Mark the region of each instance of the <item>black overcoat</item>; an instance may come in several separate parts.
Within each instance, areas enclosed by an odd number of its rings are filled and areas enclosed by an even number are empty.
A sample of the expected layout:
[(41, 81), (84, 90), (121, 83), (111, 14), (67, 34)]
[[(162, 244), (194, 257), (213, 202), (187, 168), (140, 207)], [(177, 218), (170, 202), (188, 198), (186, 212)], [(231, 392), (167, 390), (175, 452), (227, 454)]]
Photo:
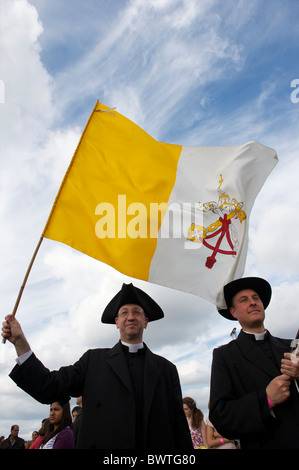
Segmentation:
[[(128, 369), (121, 343), (119, 342), (111, 349), (97, 349), (87, 351), (74, 365), (63, 367), (56, 371), (50, 372), (33, 354), (21, 365), (15, 366), (10, 375), (17, 385), (41, 403), (49, 404), (59, 399), (67, 400), (70, 396), (75, 397), (83, 395), (82, 416), (77, 444), (77, 448), (119, 449), (133, 449), (135, 445), (135, 402)], [(144, 449), (193, 449), (189, 430), (183, 410), (181, 389), (176, 366), (164, 358), (154, 354), (146, 347), (144, 367), (144, 382), (143, 386), (144, 394), (143, 421)]]
[(237, 339), (214, 350), (211, 376), (210, 419), (219, 433), (228, 438), (240, 439), (242, 448), (261, 448), (268, 449), (299, 448), (299, 395), (293, 380), (290, 387), (291, 394), (290, 398), (282, 404), (275, 406), (271, 412), (268, 405), (265, 389), (271, 380), (281, 374), (280, 369), (281, 360), (285, 352), (290, 352), (290, 340), (276, 338), (269, 334), (269, 342), (275, 364), (269, 359), (257, 344), (254, 337), (241, 331)]

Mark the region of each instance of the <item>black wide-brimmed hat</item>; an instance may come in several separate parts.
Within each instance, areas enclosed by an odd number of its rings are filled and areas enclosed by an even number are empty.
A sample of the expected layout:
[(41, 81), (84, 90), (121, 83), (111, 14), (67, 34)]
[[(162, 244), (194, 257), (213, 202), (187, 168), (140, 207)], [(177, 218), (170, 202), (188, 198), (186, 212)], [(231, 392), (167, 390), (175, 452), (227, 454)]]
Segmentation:
[(247, 277), (232, 281), (224, 286), (224, 296), (227, 307), (227, 309), (218, 309), (218, 312), (224, 317), (231, 320), (237, 320), (230, 314), (229, 310), (232, 305), (232, 300), (235, 295), (240, 291), (246, 289), (251, 289), (255, 291), (259, 296), (263, 303), (265, 310), (269, 304), (271, 299), (272, 291), (270, 284), (265, 280), (261, 278), (257, 277)]
[(163, 311), (159, 305), (147, 294), (143, 291), (131, 283), (129, 284), (123, 284), (121, 289), (108, 304), (105, 309), (102, 315), (101, 321), (104, 323), (115, 324), (115, 317), (117, 316), (119, 308), (124, 305), (129, 304), (135, 304), (140, 306), (144, 310), (145, 314), (149, 321), (153, 321), (158, 320), (164, 317)]

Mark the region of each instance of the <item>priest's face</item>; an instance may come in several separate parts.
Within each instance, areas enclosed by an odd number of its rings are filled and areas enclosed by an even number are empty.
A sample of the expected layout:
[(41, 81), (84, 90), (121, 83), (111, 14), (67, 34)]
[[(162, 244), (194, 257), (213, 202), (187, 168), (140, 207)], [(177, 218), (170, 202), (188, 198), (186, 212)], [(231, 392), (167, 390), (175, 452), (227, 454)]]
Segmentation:
[(265, 317), (264, 306), (258, 294), (254, 290), (248, 289), (244, 289), (239, 292), (234, 296), (233, 301), (233, 305), (230, 309), (230, 313), (237, 319), (242, 327), (245, 331), (258, 333), (264, 331), (264, 327), (263, 325)]
[(143, 330), (147, 327), (148, 319), (143, 310), (139, 305), (131, 304), (126, 304), (119, 309), (117, 317), (115, 319), (116, 325), (120, 332), (120, 339), (125, 342), (134, 344), (141, 342), (143, 335)]

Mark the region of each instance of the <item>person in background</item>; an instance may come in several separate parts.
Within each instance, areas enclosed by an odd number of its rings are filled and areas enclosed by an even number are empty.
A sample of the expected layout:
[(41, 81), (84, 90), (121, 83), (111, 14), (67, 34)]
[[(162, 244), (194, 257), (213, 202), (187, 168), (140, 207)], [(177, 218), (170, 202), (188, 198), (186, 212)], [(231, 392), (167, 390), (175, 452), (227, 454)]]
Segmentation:
[(207, 420), (206, 424), (207, 436), (207, 443), (210, 449), (237, 449), (236, 445), (237, 441), (235, 440), (226, 439), (218, 433), (209, 419), (208, 417)]
[(196, 403), (193, 398), (189, 397), (185, 397), (183, 400), (183, 408), (187, 419), (192, 440), (194, 449), (198, 449), (203, 448), (208, 448), (208, 445), (206, 437), (206, 427), (203, 414), (201, 410), (196, 407)]
[(41, 442), (40, 449), (74, 449), (74, 438), (72, 428), (72, 419), (70, 409), (70, 405), (68, 401), (65, 405), (61, 401), (57, 401), (51, 404), (49, 418), (50, 425), (48, 430)]
[(76, 446), (78, 438), (79, 430), (81, 422), (82, 416), (82, 396), (80, 396), (76, 398), (76, 402), (77, 406), (74, 407), (72, 411), (73, 421), (73, 430), (75, 442), (75, 446)]
[[(225, 438), (217, 432), (217, 431), (213, 425), (208, 417), (206, 421), (207, 437), (207, 442), (210, 449), (235, 449), (239, 448), (239, 443), (237, 439), (230, 440)], [(208, 403), (208, 407), (210, 410), (210, 400)]]
[(25, 449), (25, 441), (21, 438), (18, 436), (19, 430), (19, 426), (17, 425), (12, 425), (11, 428), (11, 433), (9, 437), (3, 441), (0, 445), (0, 449)]
[(32, 434), (32, 438), (31, 440), (26, 442), (25, 447), (27, 449), (29, 449), (34, 442), (37, 438), (38, 437), (38, 433), (37, 431), (33, 431)]
[(49, 418), (44, 418), (42, 421), (42, 425), (39, 431), (38, 432), (38, 436), (31, 446), (30, 445), (30, 449), (38, 449), (40, 446), (41, 442), (48, 431), (50, 424)]
[(76, 420), (79, 413), (80, 413), (81, 409), (79, 406), (75, 406), (72, 410), (72, 419), (74, 423), (75, 421)]

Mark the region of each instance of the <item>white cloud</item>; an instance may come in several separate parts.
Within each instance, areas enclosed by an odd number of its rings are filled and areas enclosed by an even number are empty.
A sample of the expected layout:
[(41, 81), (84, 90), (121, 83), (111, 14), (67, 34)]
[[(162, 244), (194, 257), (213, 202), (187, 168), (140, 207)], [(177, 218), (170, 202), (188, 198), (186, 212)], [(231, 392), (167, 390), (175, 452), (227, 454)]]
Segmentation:
[[(23, 151), (20, 155), (20, 163), (26, 158), (32, 145), (45, 137), (44, 129), (45, 123), (51, 122), (55, 113), (52, 101), (52, 80), (40, 60), (40, 48), (38, 40), (43, 30), (36, 9), (25, 0), (4, 0), (1, 11), (2, 19), (1, 77), (5, 85), (5, 102), (1, 110), (5, 117), (2, 121), (4, 128), (2, 128), (4, 140), (4, 144), (9, 144), (13, 140), (15, 144), (18, 142)], [(12, 162), (16, 162), (15, 156)], [(10, 159), (5, 163), (9, 163)]]
[(281, 282), (280, 285), (273, 287), (272, 300), (266, 312), (266, 323), (268, 328), (274, 335), (291, 339), (295, 337), (299, 329), (298, 318), (298, 312), (296, 308), (296, 304), (299, 288), (299, 282), (298, 280), (294, 282)]
[(113, 106), (140, 125), (146, 123), (148, 131), (158, 138), (159, 126), (174, 115), (184, 96), (194, 88), (223, 76), (229, 68), (240, 66), (242, 49), (234, 40), (224, 37), (220, 29), (218, 15), (211, 9), (215, 2), (189, 2), (165, 2), (162, 15), (160, 6), (156, 8), (155, 3), (135, 1), (127, 3), (121, 14), (116, 14), (110, 30), (105, 37), (95, 35), (95, 41), (85, 55), (77, 63), (67, 67), (55, 76), (56, 82), (55, 93), (62, 98), (60, 103), (61, 109), (67, 110), (75, 94), (80, 101), (91, 97), (105, 99), (105, 104)]
[(193, 385), (195, 384), (199, 385), (201, 384), (205, 384), (209, 382), (210, 372), (210, 363), (201, 362), (196, 359), (189, 360), (184, 363), (179, 363), (178, 368), (179, 373), (181, 382), (185, 388), (191, 384)]

